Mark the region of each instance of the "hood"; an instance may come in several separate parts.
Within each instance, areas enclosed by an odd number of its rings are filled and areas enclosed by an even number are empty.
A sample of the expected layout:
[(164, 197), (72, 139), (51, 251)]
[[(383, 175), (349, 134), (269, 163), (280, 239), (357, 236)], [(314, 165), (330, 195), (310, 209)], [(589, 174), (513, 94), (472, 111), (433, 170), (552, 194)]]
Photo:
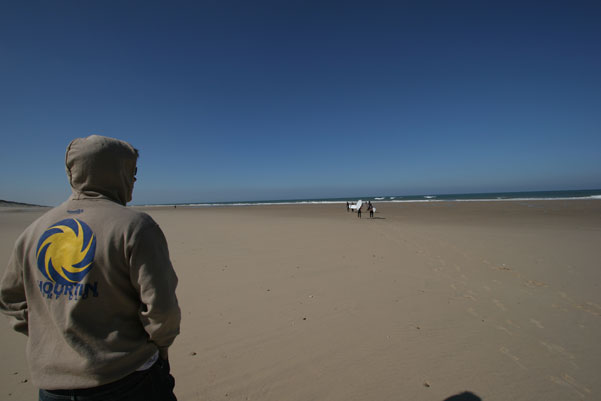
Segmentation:
[(84, 138), (74, 139), (67, 148), (66, 155), (66, 170), (73, 193), (73, 199), (94, 198), (107, 198), (123, 205), (131, 201), (132, 197), (138, 151), (128, 143), (117, 139), (94, 135)]

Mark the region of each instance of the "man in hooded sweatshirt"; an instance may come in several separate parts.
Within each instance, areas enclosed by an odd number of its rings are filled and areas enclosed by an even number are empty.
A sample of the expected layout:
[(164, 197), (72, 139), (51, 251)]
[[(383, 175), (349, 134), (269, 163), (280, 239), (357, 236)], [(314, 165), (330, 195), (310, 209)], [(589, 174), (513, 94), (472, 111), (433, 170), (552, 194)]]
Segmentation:
[(180, 311), (175, 293), (177, 278), (170, 261), (166, 240), (160, 228), (147, 214), (125, 207), (132, 198), (138, 151), (126, 142), (96, 135), (72, 140), (66, 151), (66, 167), (73, 194), (67, 201), (46, 213), (29, 226), (17, 240), (0, 286), (0, 309), (8, 315), (13, 329), (28, 336), (26, 353), (32, 381), (39, 389), (39, 400), (176, 400), (173, 393), (174, 379), (169, 373), (168, 348), (179, 333)]

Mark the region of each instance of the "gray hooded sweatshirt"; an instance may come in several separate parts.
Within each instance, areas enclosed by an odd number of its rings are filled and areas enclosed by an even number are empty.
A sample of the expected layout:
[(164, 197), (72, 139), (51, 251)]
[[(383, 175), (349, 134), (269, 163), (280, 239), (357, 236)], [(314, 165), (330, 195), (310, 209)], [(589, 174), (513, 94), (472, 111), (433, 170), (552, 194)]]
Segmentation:
[(170, 261), (166, 240), (160, 228), (147, 214), (125, 207), (132, 194), (138, 152), (130, 144), (114, 139), (94, 135), (86, 138), (75, 139), (66, 150), (66, 166), (73, 193), (67, 201), (43, 215), (28, 227), (17, 241), (0, 286), (0, 309), (8, 315), (14, 329), (28, 336), (26, 353), (33, 384), (47, 390), (89, 388), (118, 380), (137, 370), (158, 351), (163, 355), (179, 333), (180, 311), (175, 293), (177, 278)]

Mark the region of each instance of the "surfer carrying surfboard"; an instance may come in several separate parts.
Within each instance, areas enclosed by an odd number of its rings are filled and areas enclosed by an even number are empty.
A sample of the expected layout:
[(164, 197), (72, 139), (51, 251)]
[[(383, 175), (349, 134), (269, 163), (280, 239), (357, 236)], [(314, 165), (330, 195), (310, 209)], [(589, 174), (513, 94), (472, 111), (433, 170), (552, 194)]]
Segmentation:
[(370, 214), (370, 218), (373, 218), (375, 210), (374, 206), (373, 206), (370, 201), (368, 204), (368, 210)]

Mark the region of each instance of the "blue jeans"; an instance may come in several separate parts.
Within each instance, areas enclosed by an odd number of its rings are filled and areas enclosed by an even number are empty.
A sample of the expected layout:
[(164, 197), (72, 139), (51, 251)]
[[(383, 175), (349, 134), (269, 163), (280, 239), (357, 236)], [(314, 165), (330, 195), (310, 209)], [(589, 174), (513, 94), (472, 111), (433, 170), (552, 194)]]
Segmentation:
[(153, 366), (145, 371), (135, 372), (115, 382), (88, 389), (64, 390), (39, 390), (39, 401), (177, 401), (173, 391), (175, 381), (170, 372), (169, 362), (159, 358)]

